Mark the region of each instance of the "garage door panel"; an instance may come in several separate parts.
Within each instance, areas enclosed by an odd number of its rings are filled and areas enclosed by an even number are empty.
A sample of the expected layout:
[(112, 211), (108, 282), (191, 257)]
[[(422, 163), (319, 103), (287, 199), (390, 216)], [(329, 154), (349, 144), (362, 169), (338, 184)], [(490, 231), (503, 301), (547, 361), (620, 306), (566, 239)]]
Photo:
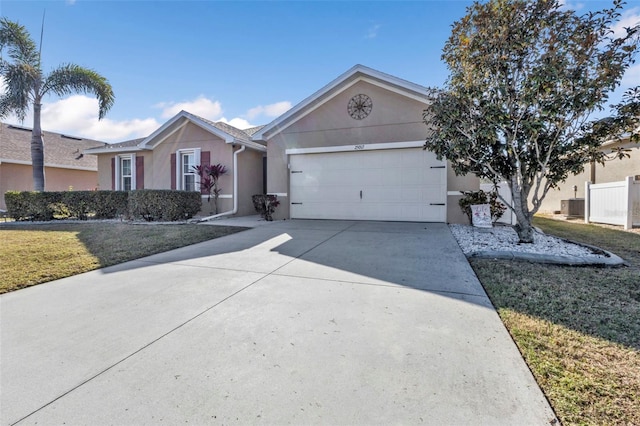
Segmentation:
[(437, 160), (432, 153), (418, 148), (369, 151), (291, 155), (290, 160), (292, 173), (290, 179), (291, 203), (291, 218), (374, 220), (428, 221), (446, 221), (446, 209), (444, 205), (446, 201), (446, 169), (441, 167), (445, 164)]

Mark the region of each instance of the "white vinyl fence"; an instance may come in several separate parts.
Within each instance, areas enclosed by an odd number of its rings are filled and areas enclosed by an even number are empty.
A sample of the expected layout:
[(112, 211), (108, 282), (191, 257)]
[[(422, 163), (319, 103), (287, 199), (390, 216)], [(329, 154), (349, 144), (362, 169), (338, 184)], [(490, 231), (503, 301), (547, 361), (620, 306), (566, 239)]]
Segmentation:
[(640, 226), (640, 181), (629, 175), (624, 181), (597, 184), (585, 183), (585, 223), (594, 222), (625, 226), (624, 229), (630, 229), (634, 226)]

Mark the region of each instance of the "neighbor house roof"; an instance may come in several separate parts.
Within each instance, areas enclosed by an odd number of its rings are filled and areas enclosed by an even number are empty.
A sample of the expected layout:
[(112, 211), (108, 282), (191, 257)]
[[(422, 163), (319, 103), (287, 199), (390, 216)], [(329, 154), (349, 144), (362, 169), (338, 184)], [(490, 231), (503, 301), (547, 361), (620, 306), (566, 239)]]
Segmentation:
[[(92, 156), (84, 156), (84, 151), (88, 149), (103, 146), (104, 142), (47, 131), (43, 131), (45, 166), (51, 167), (97, 171), (97, 159)], [(0, 123), (0, 163), (9, 163), (31, 165), (31, 142), (32, 132), (31, 128), (3, 123)]]
[(101, 147), (86, 150), (86, 154), (97, 154), (115, 152), (131, 152), (136, 151), (151, 150), (187, 124), (192, 123), (217, 136), (224, 140), (228, 144), (235, 144), (244, 145), (250, 148), (260, 151), (266, 151), (266, 147), (264, 143), (252, 141), (249, 133), (223, 122), (215, 122), (185, 111), (181, 111), (146, 138), (127, 141), (115, 144), (106, 144)]
[(369, 83), (392, 91), (422, 102), (427, 103), (429, 90), (428, 88), (359, 64), (351, 68), (323, 87), (265, 126), (254, 132), (252, 136), (253, 141), (263, 141), (275, 135), (325, 103), (344, 90), (360, 81), (365, 81)]

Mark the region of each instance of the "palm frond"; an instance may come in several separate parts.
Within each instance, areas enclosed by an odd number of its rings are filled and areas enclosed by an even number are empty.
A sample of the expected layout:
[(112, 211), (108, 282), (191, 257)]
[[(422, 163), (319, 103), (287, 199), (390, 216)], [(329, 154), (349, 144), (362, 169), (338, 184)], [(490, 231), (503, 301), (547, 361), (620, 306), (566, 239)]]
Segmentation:
[(107, 79), (95, 71), (75, 64), (64, 64), (47, 75), (40, 94), (44, 95), (50, 91), (59, 96), (63, 96), (75, 93), (89, 93), (95, 95), (99, 102), (99, 119), (103, 118), (114, 102), (115, 98), (112, 88)]
[(9, 56), (16, 62), (29, 64), (35, 67), (39, 67), (39, 53), (35, 43), (24, 26), (10, 20), (3, 16), (0, 20), (0, 51), (7, 49)]
[(21, 121), (24, 119), (30, 104), (33, 100), (35, 82), (39, 77), (38, 71), (29, 65), (23, 63), (11, 64), (1, 60), (0, 65), (1, 76), (3, 76), (5, 85), (5, 93), (1, 96), (0, 117), (4, 117), (13, 111)]

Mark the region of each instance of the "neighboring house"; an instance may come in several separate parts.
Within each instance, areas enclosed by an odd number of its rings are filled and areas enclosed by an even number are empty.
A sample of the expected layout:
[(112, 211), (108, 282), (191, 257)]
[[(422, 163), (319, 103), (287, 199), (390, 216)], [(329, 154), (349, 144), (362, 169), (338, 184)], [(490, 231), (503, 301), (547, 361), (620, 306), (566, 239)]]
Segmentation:
[[(192, 167), (198, 165), (222, 164), (229, 170), (228, 174), (222, 176), (219, 181), (219, 187), (222, 191), (218, 201), (218, 212), (227, 212), (234, 211), (239, 215), (255, 214), (251, 196), (264, 193), (263, 176), (263, 158), (266, 151), (266, 145), (251, 141), (251, 134), (256, 129), (240, 130), (225, 123), (215, 123), (183, 110), (146, 138), (114, 144), (104, 144), (99, 147), (86, 150), (86, 154), (97, 155), (99, 176), (98, 181), (99, 189), (127, 190), (140, 189), (171, 189), (195, 191), (200, 190), (199, 179)], [(203, 194), (203, 206), (202, 215), (213, 215), (213, 199), (209, 200), (207, 195)]]
[[(79, 138), (57, 133), (44, 131), (43, 135), (44, 143), (45, 182), (47, 191), (78, 190), (92, 190), (96, 188), (98, 180), (97, 162), (95, 157), (84, 155), (83, 152), (87, 149), (103, 145), (103, 142)], [(6, 209), (4, 194), (8, 191), (18, 191), (33, 190), (32, 166), (31, 157), (31, 129), (25, 127), (0, 123), (0, 209)]]
[[(630, 156), (621, 160), (617, 159), (606, 161), (604, 165), (596, 163), (592, 163), (585, 166), (584, 172), (577, 175), (569, 176), (567, 180), (559, 185), (558, 189), (550, 189), (541, 206), (538, 213), (552, 213), (561, 211), (561, 201), (576, 198), (585, 198), (585, 183), (590, 182), (594, 184), (622, 181), (628, 176), (633, 176), (640, 175), (640, 143), (631, 142), (629, 137), (620, 141), (611, 141), (605, 142), (602, 146), (602, 150), (606, 153), (611, 153), (615, 148), (622, 147), (630, 150), (628, 153)], [(574, 185), (577, 190), (574, 195)]]
[[(98, 155), (99, 189), (198, 189), (197, 179), (190, 169), (191, 165), (220, 163), (230, 168), (230, 173), (221, 179), (222, 194), (220, 211), (232, 210), (235, 199), (238, 215), (254, 214), (251, 195), (265, 192), (277, 195), (282, 204), (276, 209), (275, 218), (335, 219), (444, 222), (467, 222), (457, 203), (461, 196), (459, 190), (479, 190), (479, 179), (474, 176), (456, 176), (446, 161), (439, 161), (434, 154), (423, 149), (427, 129), (421, 117), (427, 105), (428, 88), (360, 65), (356, 65), (266, 126), (242, 131), (224, 123), (213, 123), (183, 110), (146, 139), (89, 149), (85, 153)], [(211, 208), (205, 207), (203, 214), (208, 214)]]

